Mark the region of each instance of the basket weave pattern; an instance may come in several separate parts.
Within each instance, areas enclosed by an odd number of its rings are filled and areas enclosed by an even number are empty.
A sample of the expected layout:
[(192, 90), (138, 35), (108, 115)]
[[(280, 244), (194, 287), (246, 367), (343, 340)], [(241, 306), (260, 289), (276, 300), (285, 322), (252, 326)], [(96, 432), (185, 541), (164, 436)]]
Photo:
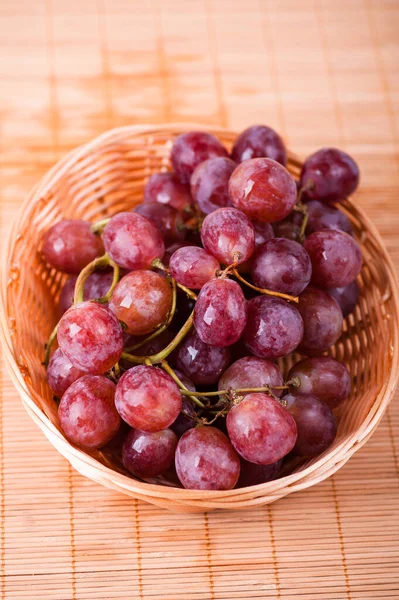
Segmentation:
[[(57, 320), (56, 301), (66, 277), (46, 266), (40, 256), (40, 243), (44, 232), (54, 223), (62, 218), (81, 218), (94, 221), (127, 209), (141, 201), (145, 182), (151, 174), (168, 168), (171, 145), (178, 134), (194, 127), (180, 126), (166, 126), (161, 128), (125, 127), (111, 131), (69, 154), (52, 169), (26, 200), (22, 212), (11, 233), (7, 252), (2, 261), (2, 304), (1, 321), (6, 360), (13, 380), (28, 412), (54, 446), (64, 455), (79, 472), (101, 484), (123, 493), (173, 510), (194, 511), (218, 508), (242, 508), (269, 503), (292, 492), (309, 487), (333, 474), (366, 442), (378, 424), (392, 396), (397, 378), (399, 358), (398, 341), (398, 323), (399, 307), (397, 283), (391, 261), (374, 226), (357, 206), (349, 199), (342, 206), (350, 220), (363, 253), (363, 268), (359, 277), (360, 299), (354, 313), (345, 320), (343, 336), (329, 353), (346, 364), (350, 370), (352, 381), (351, 397), (339, 410), (339, 429), (334, 445), (320, 457), (306, 463), (289, 476), (262, 485), (228, 491), (194, 491), (138, 481), (129, 476), (103, 452), (95, 451), (89, 454), (72, 446), (64, 437), (58, 427), (56, 406), (46, 380), (45, 370), (42, 365), (44, 344)], [(213, 130), (229, 149), (236, 134), (222, 130)], [(290, 155), (288, 168), (294, 174), (298, 173), (300, 162)], [(280, 361), (285, 373), (298, 356)]]

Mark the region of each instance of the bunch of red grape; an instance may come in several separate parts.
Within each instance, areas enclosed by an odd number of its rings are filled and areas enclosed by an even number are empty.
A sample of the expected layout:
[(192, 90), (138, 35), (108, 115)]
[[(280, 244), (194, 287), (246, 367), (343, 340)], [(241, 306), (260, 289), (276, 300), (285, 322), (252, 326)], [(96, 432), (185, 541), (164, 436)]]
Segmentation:
[[(153, 174), (146, 184), (142, 204), (93, 224), (78, 220), (62, 220), (46, 232), (41, 252), (49, 265), (74, 277), (67, 280), (59, 298), (60, 319), (46, 347), (45, 361), (49, 385), (59, 403), (59, 426), (70, 441), (83, 449), (110, 447), (127, 471), (139, 478), (150, 479), (161, 475), (176, 481), (175, 474), (184, 488), (218, 490), (263, 483), (279, 476), (291, 457), (313, 458), (328, 449), (337, 434), (337, 421), (333, 410), (350, 396), (350, 377), (346, 366), (324, 354), (340, 338), (344, 318), (354, 310), (359, 294), (355, 280), (362, 266), (361, 251), (353, 236), (350, 220), (336, 205), (356, 189), (359, 179), (358, 167), (351, 157), (336, 148), (322, 148), (305, 161), (298, 181), (286, 170), (287, 152), (279, 135), (267, 126), (251, 126), (235, 140), (231, 155), (215, 136), (202, 132), (185, 133), (176, 138), (171, 153), (172, 172)], [(284, 376), (275, 361), (295, 351), (305, 356)], [(50, 358), (51, 346), (56, 339), (59, 345)]]

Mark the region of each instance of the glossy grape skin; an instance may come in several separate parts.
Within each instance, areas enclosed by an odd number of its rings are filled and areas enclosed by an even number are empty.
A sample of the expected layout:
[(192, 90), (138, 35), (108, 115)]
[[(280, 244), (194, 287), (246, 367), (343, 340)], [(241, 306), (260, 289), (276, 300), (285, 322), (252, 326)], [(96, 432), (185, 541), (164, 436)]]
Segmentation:
[[(181, 412), (173, 424), (169, 427), (177, 436), (179, 438), (187, 431), (193, 428), (196, 424), (196, 414), (195, 406), (191, 400), (182, 396), (182, 410), (193, 417), (192, 419)], [(183, 382), (183, 380), (180, 376), (181, 381)]]
[(253, 226), (248, 217), (240, 211), (234, 208), (226, 207), (217, 210), (208, 215), (203, 222), (201, 232), (201, 238), (203, 246), (207, 252), (213, 255), (220, 263), (228, 265), (234, 262), (242, 263), (249, 259), (253, 253), (255, 245), (255, 235)]
[(331, 445), (335, 438), (337, 431), (337, 422), (330, 408), (315, 396), (296, 393), (284, 396), (284, 399), (287, 403), (287, 409), (294, 418), (297, 426), (297, 439), (294, 447), (294, 451), (297, 455), (304, 456), (316, 456), (322, 453)]
[(69, 359), (62, 352), (60, 348), (57, 348), (50, 359), (47, 369), (47, 375), (48, 383), (52, 391), (57, 397), (61, 398), (70, 385), (79, 378), (86, 374), (85, 372), (73, 366)]
[(182, 217), (178, 210), (169, 205), (163, 205), (155, 202), (153, 203), (141, 203), (134, 208), (134, 212), (148, 219), (160, 232), (166, 246), (167, 245), (179, 241), (183, 241), (187, 232), (184, 228), (184, 222)]
[(288, 373), (288, 380), (297, 377), (300, 381), (300, 386), (294, 393), (305, 394), (315, 396), (325, 403), (331, 408), (335, 408), (343, 402), (349, 396), (351, 387), (351, 381), (349, 372), (345, 365), (330, 357), (315, 357), (305, 359), (295, 364)]
[(107, 307), (93, 302), (88, 301), (73, 306), (63, 315), (58, 324), (57, 338), (59, 346), (64, 354), (69, 358), (73, 365), (83, 371), (97, 375), (104, 373), (117, 363), (123, 351), (123, 339), (122, 330), (117, 318)]
[(231, 352), (228, 347), (222, 348), (213, 347), (203, 343), (196, 332), (192, 331), (183, 341), (179, 348), (176, 362), (178, 369), (190, 378), (195, 385), (210, 385), (216, 383), (219, 379), (221, 375), (230, 363), (231, 359)]
[(155, 202), (159, 204), (172, 206), (183, 214), (189, 211), (192, 203), (189, 186), (181, 183), (175, 174), (170, 172), (154, 173), (149, 179), (145, 187), (144, 194), (144, 202), (151, 203)]
[(172, 289), (170, 283), (160, 274), (147, 270), (136, 270), (129, 273), (120, 280), (115, 288), (109, 303), (110, 310), (127, 326), (125, 331), (133, 335), (143, 335), (151, 332), (166, 321), (172, 305)]
[(200, 289), (211, 279), (215, 277), (217, 272), (220, 268), (220, 264), (215, 257), (208, 253), (202, 248), (194, 246), (187, 246), (178, 249), (171, 257), (169, 262), (170, 272), (173, 278), (180, 284), (193, 289)]
[(105, 227), (103, 234), (103, 238), (105, 249), (114, 261), (120, 266), (128, 270), (145, 269), (151, 267), (153, 261), (157, 258), (162, 259), (165, 250), (165, 246), (160, 232), (149, 220), (142, 216), (133, 212), (121, 212), (112, 217)]
[(228, 439), (220, 430), (210, 426), (203, 426), (188, 430), (180, 439), (178, 443), (175, 458), (176, 471), (179, 479), (183, 486), (188, 489), (207, 490), (226, 490), (234, 488), (238, 480), (240, 471), (240, 461), (238, 456)]
[(219, 157), (227, 157), (228, 155), (226, 150), (216, 137), (208, 133), (194, 131), (179, 135), (175, 140), (171, 152), (171, 160), (173, 168), (180, 182), (184, 183), (188, 183), (196, 167), (207, 159)]
[(71, 384), (64, 394), (59, 405), (58, 414), (61, 428), (66, 437), (75, 444), (84, 448), (99, 448), (109, 442), (118, 431), (121, 421), (114, 404), (115, 384), (103, 376), (85, 375)]
[(118, 381), (115, 397), (115, 405), (122, 419), (132, 427), (141, 431), (155, 432), (167, 429), (176, 419), (180, 412), (182, 404), (181, 394), (178, 387), (171, 377), (160, 368), (146, 365), (137, 365), (128, 370)]
[(255, 158), (241, 163), (234, 171), (229, 182), (229, 194), (234, 207), (243, 211), (249, 218), (270, 223), (281, 220), (290, 213), (297, 199), (297, 192), (295, 180), (285, 168), (274, 160), (267, 158)]
[[(105, 296), (111, 286), (113, 279), (113, 271), (106, 269), (108, 270), (94, 272), (85, 280), (83, 300), (87, 300), (99, 298)], [(58, 305), (60, 317), (72, 306), (74, 298), (74, 293), (77, 277), (72, 277), (66, 281), (61, 291)]]
[(226, 418), (227, 429), (232, 444), (239, 454), (246, 460), (253, 463), (267, 465), (274, 463), (290, 452), (295, 444), (297, 436), (297, 430), (295, 422), (289, 412), (270, 396), (264, 393), (250, 393), (241, 402), (230, 410)]
[(238, 481), (236, 487), (239, 488), (262, 484), (276, 479), (282, 464), (282, 460), (279, 460), (269, 465), (261, 465), (249, 462), (242, 458), (240, 458), (241, 469), (240, 470), (240, 476)]
[(359, 295), (359, 288), (355, 280), (353, 282), (344, 287), (334, 288), (330, 288), (326, 291), (338, 302), (342, 311), (344, 317), (346, 317), (353, 312), (358, 301)]
[(51, 266), (63, 272), (70, 274), (77, 274), (88, 264), (103, 253), (103, 245), (100, 237), (91, 232), (91, 224), (82, 220), (65, 220), (60, 221), (52, 226), (45, 234), (43, 239), (42, 252), (45, 259)]
[(133, 475), (142, 479), (155, 477), (167, 470), (173, 465), (177, 443), (177, 437), (174, 432), (169, 429), (157, 432), (142, 432), (133, 428), (127, 435), (122, 448), (122, 461), (126, 469), (130, 471)]
[(307, 158), (303, 165), (300, 180), (300, 187), (307, 186), (306, 195), (309, 198), (326, 202), (337, 202), (352, 194), (357, 188), (359, 181), (359, 169), (356, 163), (349, 155), (342, 151), (334, 148), (322, 148)]
[(362, 255), (361, 250), (357, 242), (349, 234), (336, 230), (321, 230), (313, 233), (307, 237), (304, 243), (304, 247), (310, 257), (312, 264), (312, 283), (323, 288), (330, 288), (343, 287), (355, 280), (361, 269), (362, 265)]
[(298, 309), (302, 317), (304, 325), (304, 332), (302, 341), (298, 348), (300, 353), (310, 356), (319, 356), (323, 353), (338, 340), (342, 332), (343, 319), (342, 312), (337, 302), (326, 292), (313, 287), (308, 287), (301, 295), (299, 299)]
[(311, 262), (309, 256), (302, 246), (294, 241), (283, 238), (273, 238), (258, 248), (253, 258), (251, 272), (253, 282), (257, 287), (271, 290), (295, 296), (299, 295), (309, 284), (312, 272)]
[(239, 340), (242, 334), (246, 324), (247, 316), (246, 301), (240, 285), (235, 280), (227, 279), (213, 279), (205, 284), (202, 288), (198, 296), (194, 311), (194, 325), (198, 335), (204, 343), (212, 346), (223, 347), (230, 346)]
[(175, 242), (172, 244), (166, 247), (165, 252), (163, 256), (162, 263), (167, 267), (169, 267), (170, 261), (170, 259), (175, 252), (179, 249), (185, 247), (192, 247), (193, 245), (192, 243), (186, 240), (186, 241), (179, 242)]
[(274, 231), (272, 225), (269, 223), (267, 223), (254, 220), (251, 221), (254, 228), (255, 238), (255, 249), (262, 245), (264, 243), (275, 237)]
[[(282, 386), (284, 383), (282, 374), (278, 366), (271, 361), (252, 356), (247, 356), (241, 358), (230, 365), (220, 378), (218, 385), (218, 390), (233, 389), (240, 389), (264, 387), (269, 385), (273, 388), (275, 386)], [(282, 390), (273, 390), (273, 393), (279, 397), (283, 394)]]
[(287, 155), (284, 143), (280, 136), (272, 128), (261, 125), (255, 125), (246, 129), (237, 137), (232, 150), (232, 159), (238, 163), (255, 158), (266, 157), (274, 160), (285, 166), (287, 161)]
[(275, 359), (288, 354), (294, 350), (302, 340), (304, 329), (303, 321), (296, 307), (281, 299), (268, 296), (257, 296), (247, 302), (247, 324), (243, 336), (244, 343), (253, 354), (261, 358)]
[(306, 205), (308, 212), (308, 220), (306, 228), (306, 234), (309, 235), (314, 232), (325, 229), (340, 230), (352, 235), (353, 229), (348, 217), (340, 210), (334, 206), (315, 200), (307, 201)]
[(192, 197), (202, 212), (208, 214), (220, 208), (228, 206), (230, 202), (228, 190), (228, 183), (231, 175), (237, 165), (234, 161), (226, 157), (218, 157), (209, 159), (199, 164), (196, 168), (191, 177), (190, 184)]

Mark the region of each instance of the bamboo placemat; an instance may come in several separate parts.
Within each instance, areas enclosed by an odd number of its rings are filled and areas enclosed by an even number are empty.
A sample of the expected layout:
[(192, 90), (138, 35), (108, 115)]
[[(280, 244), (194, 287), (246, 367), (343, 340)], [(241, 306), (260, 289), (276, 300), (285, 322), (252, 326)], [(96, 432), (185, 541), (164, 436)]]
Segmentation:
[[(339, 145), (354, 155), (361, 165), (363, 180), (357, 199), (376, 223), (397, 265), (399, 261), (399, 132), (399, 4), (394, 0), (280, 0), (107, 0), (1, 0), (0, 5), (0, 154), (1, 234), (4, 239), (27, 191), (60, 155), (110, 127), (124, 124), (186, 121), (240, 128), (256, 122), (271, 124), (283, 134), (291, 149), (303, 155), (323, 145)], [(337, 474), (318, 486), (268, 506), (244, 512), (213, 513), (181, 516), (120, 496), (77, 475), (45, 439), (25, 413), (4, 369), (1, 377), (0, 446), (0, 589), (2, 599), (111, 599), (225, 600), (253, 598), (353, 599), (399, 598), (399, 468), (398, 459), (399, 407), (397, 395), (373, 439)]]

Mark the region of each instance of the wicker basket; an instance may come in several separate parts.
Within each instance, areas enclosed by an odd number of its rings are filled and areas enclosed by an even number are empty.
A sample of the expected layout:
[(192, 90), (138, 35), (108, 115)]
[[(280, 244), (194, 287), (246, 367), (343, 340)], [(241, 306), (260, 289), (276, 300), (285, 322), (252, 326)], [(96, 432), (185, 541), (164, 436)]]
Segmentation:
[[(126, 127), (113, 130), (69, 154), (54, 167), (28, 197), (11, 233), (8, 249), (2, 260), (2, 304), (1, 321), (5, 355), (12, 379), (28, 412), (50, 441), (81, 474), (114, 490), (177, 511), (195, 511), (222, 508), (240, 509), (272, 502), (290, 493), (309, 487), (333, 474), (364, 444), (374, 431), (392, 397), (398, 373), (399, 350), (398, 337), (398, 289), (392, 263), (375, 228), (359, 208), (350, 201), (344, 203), (343, 208), (353, 225), (356, 237), (362, 247), (364, 264), (358, 280), (361, 293), (356, 311), (345, 320), (343, 336), (329, 354), (345, 362), (350, 370), (353, 384), (351, 397), (340, 409), (338, 434), (334, 445), (321, 456), (299, 467), (293, 474), (262, 485), (228, 491), (195, 491), (138, 481), (127, 475), (101, 451), (86, 453), (70, 444), (60, 432), (57, 421), (57, 412), (42, 364), (44, 344), (56, 321), (56, 300), (66, 276), (47, 268), (41, 259), (39, 249), (43, 232), (60, 218), (82, 218), (93, 221), (129, 208), (141, 201), (144, 185), (150, 173), (168, 169), (170, 149), (175, 136), (194, 127), (168, 125), (164, 127)], [(235, 136), (230, 132), (215, 129), (214, 133), (229, 148)], [(295, 175), (300, 167), (299, 161), (290, 155), (289, 168)], [(289, 368), (290, 362), (284, 359), (283, 368)]]

